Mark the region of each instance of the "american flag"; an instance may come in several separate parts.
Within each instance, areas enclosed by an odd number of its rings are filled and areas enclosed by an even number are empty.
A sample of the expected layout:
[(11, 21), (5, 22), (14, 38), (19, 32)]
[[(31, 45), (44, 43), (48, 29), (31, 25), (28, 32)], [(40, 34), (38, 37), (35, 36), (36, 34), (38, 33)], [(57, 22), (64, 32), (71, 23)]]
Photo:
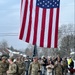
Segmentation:
[(21, 29), (19, 39), (20, 39), (24, 41), (34, 45), (35, 44), (38, 46), (42, 47), (55, 48), (57, 47), (58, 41), (58, 28), (59, 16), (59, 12), (60, 0), (21, 0)]

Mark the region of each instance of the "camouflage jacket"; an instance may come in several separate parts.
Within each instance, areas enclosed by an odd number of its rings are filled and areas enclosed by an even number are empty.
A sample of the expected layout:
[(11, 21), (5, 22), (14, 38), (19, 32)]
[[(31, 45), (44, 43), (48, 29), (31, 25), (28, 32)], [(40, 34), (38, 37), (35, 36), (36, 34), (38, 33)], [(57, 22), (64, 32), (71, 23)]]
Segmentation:
[(14, 64), (10, 64), (9, 67), (8, 73), (9, 72), (7, 75), (17, 75), (17, 65), (13, 63)]
[(29, 67), (29, 73), (28, 71), (29, 75), (39, 75), (40, 65), (37, 61), (37, 63), (32, 62)]
[(7, 62), (3, 63), (4, 62), (0, 62), (0, 73), (6, 73), (6, 71), (7, 71), (9, 66)]

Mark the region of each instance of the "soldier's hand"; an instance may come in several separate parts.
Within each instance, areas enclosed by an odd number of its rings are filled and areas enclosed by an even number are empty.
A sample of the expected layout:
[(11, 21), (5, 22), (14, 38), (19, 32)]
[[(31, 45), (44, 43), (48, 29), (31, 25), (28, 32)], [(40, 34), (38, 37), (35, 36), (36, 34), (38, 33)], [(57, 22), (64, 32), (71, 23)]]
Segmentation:
[(7, 71), (7, 75), (9, 72), (10, 71)]

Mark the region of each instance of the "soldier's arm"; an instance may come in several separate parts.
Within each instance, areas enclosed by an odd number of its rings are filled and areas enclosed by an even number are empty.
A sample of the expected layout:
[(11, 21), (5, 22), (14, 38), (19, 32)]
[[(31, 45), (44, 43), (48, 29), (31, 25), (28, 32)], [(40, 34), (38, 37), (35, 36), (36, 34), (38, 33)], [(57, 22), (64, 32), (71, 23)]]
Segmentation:
[(17, 73), (17, 65), (15, 64), (13, 65), (11, 70), (9, 70), (9, 74)]

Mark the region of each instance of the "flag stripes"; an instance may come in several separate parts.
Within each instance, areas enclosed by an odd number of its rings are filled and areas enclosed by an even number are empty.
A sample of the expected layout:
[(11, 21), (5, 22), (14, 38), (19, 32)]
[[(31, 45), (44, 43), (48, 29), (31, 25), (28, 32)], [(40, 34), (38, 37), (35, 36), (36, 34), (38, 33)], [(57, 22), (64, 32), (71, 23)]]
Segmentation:
[(52, 28), (53, 16), (53, 9), (50, 10), (49, 23), (48, 32), (48, 36), (47, 47), (51, 47), (51, 38), (52, 32)]
[(30, 12), (29, 17), (28, 28), (27, 37), (26, 38), (26, 42), (29, 42), (31, 32), (32, 20), (32, 12), (33, 4), (33, 0), (30, 0), (30, 10), (29, 8)]
[(56, 25), (55, 29), (56, 27), (55, 32), (55, 38), (54, 47), (56, 48), (57, 47), (58, 37), (58, 28), (59, 16), (59, 9), (57, 7), (56, 19)]
[(35, 18), (34, 27), (34, 31), (33, 40), (33, 44), (36, 44), (37, 38), (37, 33), (38, 21), (39, 9), (40, 8), (36, 7)]
[[(28, 0), (26, 0), (24, 8), (24, 12), (22, 21), (22, 25), (20, 35), (20, 37), (18, 38), (22, 39), (24, 34), (25, 28), (26, 23), (25, 25), (26, 21), (26, 19), (28, 7)], [(29, 1), (29, 3), (30, 3), (30, 2)]]
[(44, 9), (36, 6), (36, 0), (22, 0), (21, 5), (21, 26), (22, 24), (21, 29), (19, 39), (24, 40), (24, 41), (32, 44), (36, 44), (38, 46), (51, 48), (55, 48), (57, 47), (58, 35), (58, 28), (59, 14), (59, 8)]
[(45, 28), (46, 16), (46, 9), (43, 9), (42, 15), (42, 19), (41, 23), (42, 21), (41, 27), (41, 31), (40, 42), (40, 46), (43, 47), (44, 42), (44, 38)]

